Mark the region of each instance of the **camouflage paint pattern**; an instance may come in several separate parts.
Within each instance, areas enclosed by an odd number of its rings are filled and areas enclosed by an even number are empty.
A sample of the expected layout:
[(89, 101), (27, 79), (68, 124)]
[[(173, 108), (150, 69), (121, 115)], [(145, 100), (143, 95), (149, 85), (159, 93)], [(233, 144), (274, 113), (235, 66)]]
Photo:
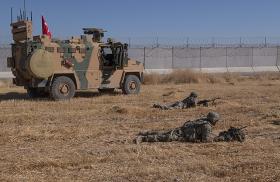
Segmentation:
[[(65, 51), (63, 55), (63, 58), (66, 60), (70, 61), (73, 65), (74, 70), (79, 80), (80, 85), (80, 89), (88, 89), (88, 80), (86, 76), (86, 72), (87, 72), (89, 68), (90, 58), (92, 54), (93, 50), (93, 45), (89, 42), (85, 42), (85, 48), (86, 50), (85, 57), (82, 61), (78, 61), (71, 55), (73, 54), (68, 51)], [(73, 47), (69, 44), (63, 43), (58, 43), (60, 48), (67, 50), (71, 49)]]

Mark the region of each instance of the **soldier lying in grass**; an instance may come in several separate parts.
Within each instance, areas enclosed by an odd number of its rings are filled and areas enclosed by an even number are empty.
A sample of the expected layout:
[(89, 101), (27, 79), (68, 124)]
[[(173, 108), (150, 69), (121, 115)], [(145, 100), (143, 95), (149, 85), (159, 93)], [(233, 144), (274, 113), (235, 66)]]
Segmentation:
[(198, 96), (195, 92), (191, 92), (189, 96), (181, 101), (178, 101), (174, 103), (168, 105), (156, 104), (153, 105), (153, 108), (159, 108), (163, 110), (179, 109), (183, 109), (187, 108), (196, 107), (197, 102), (197, 98)]
[(139, 133), (137, 137), (133, 141), (138, 144), (142, 142), (170, 142), (174, 141), (189, 142), (195, 142), (193, 143), (202, 142), (211, 142), (216, 141), (214, 142), (227, 141), (234, 141), (236, 140), (242, 142), (245, 140), (245, 134), (240, 128), (237, 133), (229, 130), (221, 133), (220, 132), (219, 136), (213, 137), (212, 131), (212, 127), (214, 127), (220, 118), (219, 114), (214, 112), (209, 112), (207, 116), (193, 121), (188, 121), (182, 126), (178, 128), (172, 129), (168, 131), (162, 132), (154, 131), (156, 132), (149, 132)]
[(198, 96), (197, 93), (193, 92), (191, 92), (191, 94), (187, 97), (181, 101), (178, 101), (174, 103), (168, 105), (160, 104), (155, 104), (154, 103), (153, 108), (158, 108), (163, 110), (180, 109), (184, 109), (193, 107), (200, 106), (208, 107), (210, 103), (214, 105), (216, 100), (221, 99), (218, 97), (211, 99), (206, 99), (198, 101), (197, 100)]

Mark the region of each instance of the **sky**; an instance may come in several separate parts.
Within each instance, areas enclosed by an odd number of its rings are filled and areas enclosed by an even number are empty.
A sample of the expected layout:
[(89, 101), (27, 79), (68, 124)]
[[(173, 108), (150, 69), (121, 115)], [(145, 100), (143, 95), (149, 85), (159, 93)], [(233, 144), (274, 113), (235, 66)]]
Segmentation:
[[(26, 0), (26, 4), (27, 10), (33, 12), (33, 23), (34, 35), (41, 34), (41, 15), (45, 16), (51, 32), (56, 37), (66, 37), (82, 34), (82, 28), (87, 27), (99, 27), (108, 31), (108, 36), (129, 38), (169, 37), (167, 38), (200, 37), (280, 37), (280, 0)], [(23, 8), (23, 0), (1, 0), (0, 13), (0, 43), (11, 41), (10, 28), (10, 8), (13, 7), (14, 15), (14, 20), (20, 8)]]

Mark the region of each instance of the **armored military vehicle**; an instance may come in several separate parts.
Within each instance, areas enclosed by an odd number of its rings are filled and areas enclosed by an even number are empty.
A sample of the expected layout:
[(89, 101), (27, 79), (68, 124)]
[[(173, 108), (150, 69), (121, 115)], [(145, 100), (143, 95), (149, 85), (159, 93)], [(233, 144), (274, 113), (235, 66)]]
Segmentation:
[(127, 44), (116, 42), (109, 38), (105, 44), (102, 40), (105, 30), (94, 28), (84, 28), (84, 35), (78, 38), (72, 38), (68, 40), (61, 40), (51, 39), (48, 35), (32, 36), (32, 22), (25, 19), (11, 23), (13, 37), (12, 52), (12, 57), (8, 58), (7, 63), (15, 77), (13, 81), (15, 85), (24, 87), (30, 97), (36, 97), (48, 95), (55, 100), (63, 100), (72, 98), (77, 90), (97, 89), (101, 92), (112, 91), (115, 89), (122, 89), (124, 94), (135, 94), (139, 93), (141, 84), (143, 80), (143, 73), (144, 69), (143, 64), (135, 60), (128, 58), (127, 49)]

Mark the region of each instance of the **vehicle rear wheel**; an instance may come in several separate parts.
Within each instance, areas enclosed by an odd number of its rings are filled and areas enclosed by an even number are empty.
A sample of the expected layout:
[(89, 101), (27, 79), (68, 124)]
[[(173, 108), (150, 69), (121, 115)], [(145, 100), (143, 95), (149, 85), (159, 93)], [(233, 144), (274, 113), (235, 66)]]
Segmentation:
[(127, 75), (125, 78), (125, 83), (124, 81), (123, 87), (122, 89), (124, 94), (138, 94), (140, 91), (141, 83), (138, 77), (134, 75)]
[(75, 94), (75, 85), (73, 81), (69, 78), (64, 76), (59, 76), (61, 77), (56, 77), (53, 82), (51, 88), (50, 92), (51, 96), (54, 100), (64, 100), (71, 99)]

